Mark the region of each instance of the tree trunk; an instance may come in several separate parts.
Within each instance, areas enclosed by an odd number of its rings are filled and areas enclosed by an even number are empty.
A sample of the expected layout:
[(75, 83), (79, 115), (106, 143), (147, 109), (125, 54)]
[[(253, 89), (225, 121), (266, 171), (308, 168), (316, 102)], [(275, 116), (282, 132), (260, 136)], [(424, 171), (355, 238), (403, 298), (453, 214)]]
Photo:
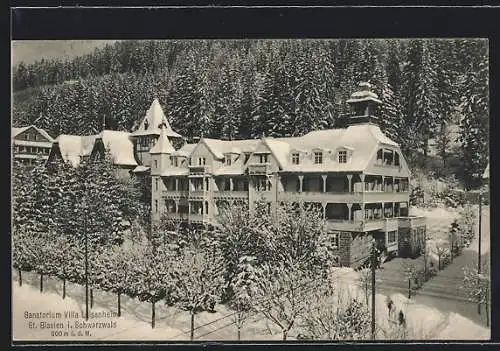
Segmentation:
[(194, 311), (191, 311), (191, 326), (190, 330), (191, 334), (190, 335), (190, 339), (191, 341), (194, 340), (194, 328), (195, 316)]
[(287, 331), (285, 330), (283, 330), (283, 339), (281, 340), (286, 341), (287, 339)]
[(152, 302), (152, 307), (151, 324), (153, 330), (155, 327), (155, 302)]
[(43, 273), (40, 273), (40, 292), (43, 292)]
[(408, 281), (408, 299), (412, 298), (411, 297), (411, 278), (409, 278)]
[(93, 304), (94, 300), (93, 295), (93, 290), (91, 287), (90, 292), (90, 308), (93, 308)]
[(118, 314), (118, 317), (122, 316), (121, 315), (121, 295), (119, 292), (117, 295)]
[(19, 286), (22, 286), (22, 271), (19, 267), (18, 269), (19, 282)]
[(63, 278), (63, 293), (62, 298), (65, 299), (66, 295), (66, 280), (67, 279)]

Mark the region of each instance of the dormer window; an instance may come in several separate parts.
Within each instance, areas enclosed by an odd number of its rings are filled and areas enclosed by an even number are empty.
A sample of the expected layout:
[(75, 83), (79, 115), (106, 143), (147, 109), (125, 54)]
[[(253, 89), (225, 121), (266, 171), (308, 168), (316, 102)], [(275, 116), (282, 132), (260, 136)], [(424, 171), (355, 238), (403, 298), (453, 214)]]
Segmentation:
[(266, 154), (260, 154), (259, 157), (259, 163), (264, 164), (264, 163), (268, 163), (268, 156), (270, 155)]
[(292, 164), (294, 165), (298, 165), (300, 161), (299, 153), (298, 152), (294, 152), (293, 154), (292, 152)]
[(315, 151), (317, 152), (314, 152), (314, 163), (317, 164), (322, 164), (323, 162), (323, 152), (319, 151)]
[(206, 158), (204, 157), (199, 157), (198, 160), (198, 165), (201, 166), (206, 164)]
[(144, 129), (147, 130), (149, 126), (149, 122), (146, 120), (144, 123)]
[(345, 150), (342, 150), (338, 151), (338, 163), (347, 163), (347, 151)]

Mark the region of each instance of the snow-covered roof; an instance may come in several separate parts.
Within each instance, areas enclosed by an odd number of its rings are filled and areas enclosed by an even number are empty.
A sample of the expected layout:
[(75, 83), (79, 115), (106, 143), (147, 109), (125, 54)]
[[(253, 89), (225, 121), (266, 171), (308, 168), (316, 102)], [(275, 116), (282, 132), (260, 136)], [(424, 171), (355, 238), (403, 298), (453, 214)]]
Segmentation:
[(161, 128), (160, 135), (157, 141), (150, 151), (149, 150), (150, 154), (171, 154), (176, 151), (175, 150), (168, 138), (166, 128)]
[(43, 129), (37, 127), (33, 125), (29, 125), (31, 126), (21, 127), (13, 127), (12, 130), (12, 138), (13, 138), (18, 135), (31, 128), (33, 128), (40, 134), (50, 142), (54, 142), (54, 139)]
[(181, 138), (183, 137), (174, 131), (173, 131), (168, 121), (158, 100), (159, 99), (154, 99), (151, 105), (138, 128), (131, 134), (132, 136), (153, 135), (160, 135), (161, 129), (161, 125), (165, 127), (167, 136), (175, 138)]
[[(376, 147), (380, 144), (398, 147), (398, 144), (386, 137), (377, 125), (369, 123), (361, 124), (352, 125), (346, 128), (313, 131), (301, 137), (281, 138), (264, 138), (263, 141), (268, 147), (277, 160), (283, 171), (303, 172), (326, 171), (361, 171), (366, 168), (374, 152), (376, 152)], [(325, 162), (321, 164), (305, 164), (293, 165), (290, 161), (290, 153), (296, 150), (297, 146), (311, 154), (318, 149), (331, 154), (340, 149), (347, 149), (352, 151), (351, 157), (347, 163), (329, 162)]]
[(80, 165), (81, 157), (85, 156), (89, 156), (91, 153), (97, 136), (95, 135), (86, 136), (70, 135), (66, 135), (62, 134), (57, 137), (55, 141), (59, 148), (62, 157), (64, 161), (69, 162), (74, 166)]
[(192, 151), (193, 151), (197, 144), (193, 144), (184, 144), (180, 149), (173, 152), (172, 155), (173, 156), (178, 156), (189, 157)]
[(380, 104), (383, 103), (378, 99), (378, 95), (371, 91), (372, 86), (369, 83), (363, 82), (359, 84), (359, 86), (360, 90), (353, 93), (350, 98), (346, 102), (350, 104), (365, 101), (373, 101)]
[(148, 167), (141, 165), (139, 165), (135, 168), (134, 168), (133, 172), (137, 173), (149, 171), (150, 169), (150, 167)]
[(204, 143), (213, 154), (216, 158), (220, 159), (224, 158), (224, 154), (229, 153), (237, 149), (240, 153), (243, 152), (253, 152), (255, 148), (260, 142), (258, 139), (234, 140), (221, 140), (215, 139), (203, 138), (199, 141)]
[(189, 174), (187, 173), (189, 173), (187, 168), (172, 168), (174, 169), (170, 169), (164, 170), (161, 174), (161, 176), (165, 177), (172, 176), (184, 176)]
[(96, 137), (99, 139), (101, 139), (106, 149), (110, 152), (113, 159), (113, 163), (116, 165), (129, 166), (136, 166), (137, 164), (134, 155), (134, 147), (132, 142), (129, 137), (131, 133), (120, 131), (105, 130)]

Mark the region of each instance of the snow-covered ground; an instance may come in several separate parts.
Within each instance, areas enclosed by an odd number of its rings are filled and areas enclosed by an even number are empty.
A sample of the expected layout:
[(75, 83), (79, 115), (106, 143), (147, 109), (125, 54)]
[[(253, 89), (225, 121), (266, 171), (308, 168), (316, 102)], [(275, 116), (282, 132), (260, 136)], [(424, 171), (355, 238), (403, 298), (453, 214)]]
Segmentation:
[[(393, 294), (389, 296), (395, 304), (397, 314), (401, 309), (406, 317), (407, 329), (406, 339), (415, 340), (488, 340), (490, 337), (490, 330), (456, 313), (444, 313), (435, 308), (416, 303), (401, 294)], [(364, 300), (364, 293), (359, 284), (359, 273), (354, 271), (350, 268), (337, 268), (333, 274), (334, 279), (337, 284), (339, 291), (348, 291), (350, 296), (356, 297), (360, 300)], [(384, 335), (383, 330), (389, 330), (392, 324), (388, 317), (388, 311), (386, 303), (387, 295), (383, 294), (376, 294), (376, 311), (377, 325), (379, 329), (378, 338), (384, 339)], [(371, 305), (371, 294), (368, 301)]]
[[(459, 210), (457, 209), (443, 207), (431, 208), (426, 208), (412, 207), (410, 210), (410, 215), (417, 216), (422, 216), (426, 217), (427, 233), (428, 239), (428, 246), (432, 252), (436, 250), (431, 249), (437, 244), (442, 244), (448, 241), (448, 237), (451, 224), (454, 220), (460, 216)], [(482, 206), (481, 227), (481, 250), (483, 254), (489, 252), (490, 248), (490, 206)], [(478, 223), (475, 224), (476, 235), (469, 248), (469, 250), (478, 251)], [(477, 205), (472, 208), (478, 214), (478, 207)]]
[[(32, 274), (31, 278), (27, 277), (21, 288), (14, 280), (12, 290), (13, 340), (150, 340), (164, 341), (173, 340), (189, 340), (189, 313), (169, 308), (158, 302), (156, 310), (156, 328), (152, 329), (150, 323), (151, 304), (123, 297), (122, 306), (122, 317), (90, 318), (89, 322), (114, 322), (110, 328), (97, 328), (87, 329), (91, 335), (85, 335), (85, 329), (76, 329), (75, 324), (83, 322), (84, 311), (83, 288), (76, 285), (68, 286), (69, 297), (63, 300), (55, 285), (61, 283), (54, 280), (46, 279), (45, 290), (42, 294), (35, 288), (36, 276)], [(487, 340), (490, 336), (490, 331), (455, 313), (443, 313), (433, 308), (417, 304), (400, 294), (390, 295), (395, 304), (397, 314), (401, 309), (407, 318), (407, 339)], [(195, 340), (235, 340), (237, 333), (232, 317), (224, 317), (232, 313), (224, 306), (219, 306), (216, 313), (200, 313), (196, 318)], [(242, 340), (281, 340), (281, 332), (261, 315), (253, 315), (242, 329)], [(348, 268), (339, 268), (333, 272), (335, 291), (364, 301), (364, 293), (358, 283), (359, 274)], [(393, 324), (389, 322), (385, 294), (376, 294), (377, 335), (378, 339), (386, 339), (384, 331), (390, 330)], [(115, 307), (116, 299), (113, 295), (100, 292), (94, 292), (95, 304), (92, 313), (116, 311)], [(62, 313), (62, 318), (26, 319), (25, 312), (41, 312)], [(43, 321), (64, 323), (60, 328), (42, 329), (39, 324)], [(78, 313), (78, 318), (64, 318), (64, 311)], [(30, 328), (29, 322), (35, 322), (37, 328)], [(289, 340), (298, 332), (292, 329)], [(68, 321), (73, 328), (67, 326)]]

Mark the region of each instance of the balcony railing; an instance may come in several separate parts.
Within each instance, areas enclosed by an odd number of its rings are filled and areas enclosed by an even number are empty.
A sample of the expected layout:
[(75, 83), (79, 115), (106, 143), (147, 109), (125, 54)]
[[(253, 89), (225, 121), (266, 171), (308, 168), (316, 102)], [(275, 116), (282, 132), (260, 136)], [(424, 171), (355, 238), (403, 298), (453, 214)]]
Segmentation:
[(405, 202), (409, 201), (409, 192), (395, 192), (373, 191), (365, 191), (363, 194), (365, 202)]
[(352, 192), (354, 193), (344, 192), (346, 193), (322, 192), (289, 192), (285, 191), (278, 194), (279, 201), (292, 201), (301, 200), (311, 202), (318, 202), (327, 201), (336, 202), (355, 203), (359, 203), (363, 201), (362, 193)]
[(210, 173), (211, 169), (212, 168), (208, 165), (190, 165), (189, 168), (189, 174), (192, 175), (205, 174)]
[(215, 191), (214, 194), (214, 198), (228, 198), (247, 199), (249, 195), (248, 192), (249, 191)]
[(200, 223), (206, 223), (210, 220), (209, 219), (208, 215), (204, 214), (189, 214), (187, 218), (188, 218), (189, 222)]
[(186, 190), (180, 191), (176, 191), (164, 190), (163, 192), (162, 190), (162, 195), (167, 198), (178, 198), (187, 197), (188, 195), (188, 191)]
[(340, 219), (327, 219), (328, 227), (330, 229), (336, 230), (357, 231), (367, 231), (384, 229), (385, 225), (385, 219), (379, 219), (352, 220)]
[(254, 163), (248, 165), (248, 171), (249, 175), (266, 175), (271, 173), (271, 165), (268, 163)]
[(208, 195), (208, 191), (202, 190), (191, 190), (193, 191), (189, 191), (189, 198), (200, 198), (204, 197)]

